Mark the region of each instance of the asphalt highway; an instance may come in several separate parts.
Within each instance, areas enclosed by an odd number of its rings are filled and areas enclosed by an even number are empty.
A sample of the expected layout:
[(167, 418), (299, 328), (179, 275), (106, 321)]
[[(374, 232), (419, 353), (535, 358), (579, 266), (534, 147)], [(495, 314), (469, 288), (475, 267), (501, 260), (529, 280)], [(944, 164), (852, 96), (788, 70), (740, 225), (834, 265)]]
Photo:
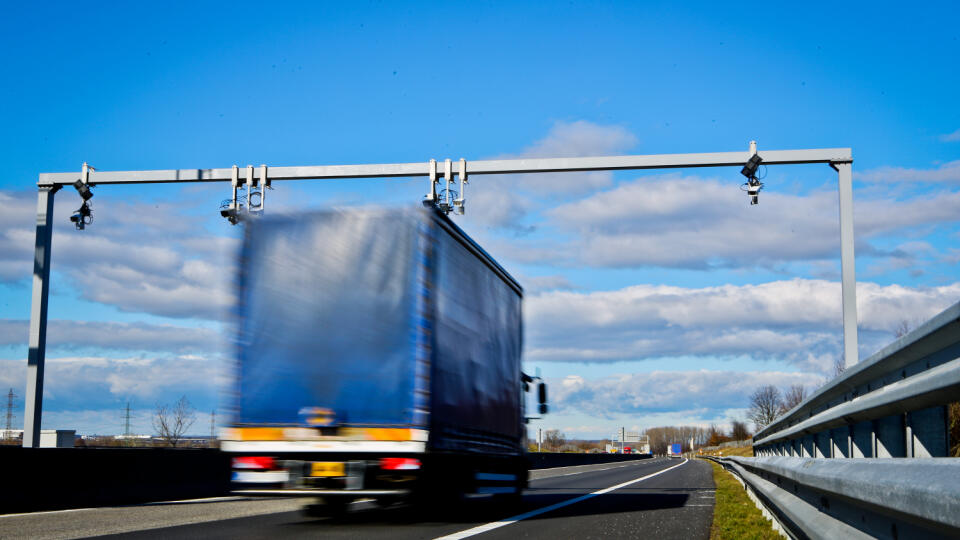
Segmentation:
[(298, 510), (308, 499), (265, 499), (230, 497), (118, 507), (85, 509), (0, 516), (0, 538), (75, 538), (111, 535), (116, 537), (148, 539), (161, 538), (394, 538), (617, 538), (644, 537), (708, 539), (714, 504), (714, 486), (710, 466), (703, 461), (660, 458), (634, 462), (567, 467), (532, 471), (530, 485), (520, 502), (509, 507), (482, 497), (470, 498), (442, 508), (413, 508), (404, 504), (383, 508), (365, 500), (353, 504), (349, 513), (339, 518), (309, 518)]

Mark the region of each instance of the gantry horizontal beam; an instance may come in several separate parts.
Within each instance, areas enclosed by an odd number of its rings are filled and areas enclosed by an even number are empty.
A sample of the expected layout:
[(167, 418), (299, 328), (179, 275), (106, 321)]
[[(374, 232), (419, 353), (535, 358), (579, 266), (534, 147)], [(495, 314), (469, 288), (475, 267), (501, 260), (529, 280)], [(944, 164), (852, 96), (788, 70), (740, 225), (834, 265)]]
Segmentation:
[[(467, 175), (563, 172), (738, 166), (742, 166), (752, 155), (747, 151), (736, 152), (558, 158), (538, 158), (467, 161)], [(269, 167), (267, 174), (271, 181), (286, 180), (416, 177), (429, 175), (429, 162), (390, 164)], [(117, 184), (207, 182), (231, 181), (233, 168), (213, 169), (189, 169), (130, 171), (90, 171), (89, 184)], [(852, 153), (850, 148), (824, 149), (758, 151), (765, 165), (775, 165), (817, 163), (852, 163)], [(44, 173), (39, 175), (39, 186), (69, 185), (80, 178), (80, 172)], [(260, 167), (254, 167), (254, 176), (259, 179)], [(246, 172), (241, 167), (240, 178), (242, 182), (246, 177)], [(457, 175), (459, 163), (454, 161), (453, 172)], [(443, 175), (441, 163), (439, 170)]]

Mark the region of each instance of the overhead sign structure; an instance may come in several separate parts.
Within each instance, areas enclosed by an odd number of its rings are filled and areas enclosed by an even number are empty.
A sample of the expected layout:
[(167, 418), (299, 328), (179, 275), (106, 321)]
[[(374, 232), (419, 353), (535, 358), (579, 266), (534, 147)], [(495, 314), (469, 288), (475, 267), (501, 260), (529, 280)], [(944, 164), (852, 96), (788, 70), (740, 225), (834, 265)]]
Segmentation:
[[(749, 151), (736, 152), (556, 158), (534, 158), (499, 160), (443, 160), (441, 170), (436, 160), (413, 163), (275, 167), (247, 167), (246, 186), (248, 191), (259, 185), (260, 189), (278, 181), (371, 178), (425, 177), (430, 180), (426, 199), (447, 212), (464, 213), (464, 191), (468, 176), (487, 175), (712, 167), (743, 167), (742, 173), (748, 177), (748, 193), (753, 201), (762, 184), (756, 186), (750, 164), (780, 165), (826, 163), (838, 171), (844, 344), (845, 365), (849, 367), (857, 362), (857, 346), (852, 189), (852, 151), (848, 148), (758, 151), (752, 142)], [(98, 171), (85, 165), (80, 172), (39, 174), (34, 268), (31, 310), (23, 447), (39, 446), (46, 339), (54, 195), (63, 186), (74, 186), (81, 195), (89, 192), (89, 187), (116, 184), (135, 184), (217, 182), (231, 182), (235, 190), (239, 182), (237, 167), (209, 169), (184, 169), (133, 171)], [(460, 189), (456, 199), (450, 200), (455, 174), (459, 179)], [(89, 215), (78, 211), (78, 222), (87, 224)], [(437, 193), (441, 174), (446, 188)], [(240, 210), (235, 197), (231, 208)]]

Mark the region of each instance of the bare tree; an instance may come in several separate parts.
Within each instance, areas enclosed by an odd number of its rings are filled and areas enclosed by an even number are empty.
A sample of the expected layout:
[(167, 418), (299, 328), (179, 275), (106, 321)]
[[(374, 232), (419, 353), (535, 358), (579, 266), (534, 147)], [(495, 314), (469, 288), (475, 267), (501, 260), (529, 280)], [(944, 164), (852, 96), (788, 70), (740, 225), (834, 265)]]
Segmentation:
[(801, 403), (807, 396), (807, 392), (805, 386), (798, 384), (794, 384), (784, 391), (783, 402), (783, 414)]
[(912, 330), (912, 326), (910, 322), (905, 319), (898, 324), (895, 330), (895, 337), (898, 339), (908, 334)]
[(707, 446), (715, 446), (724, 442), (728, 442), (731, 439), (715, 424), (711, 424), (707, 429), (707, 439), (704, 444)]
[(156, 413), (153, 419), (153, 426), (160, 438), (164, 440), (171, 446), (176, 447), (185, 433), (193, 424), (196, 417), (196, 412), (185, 395), (174, 404), (172, 410), (168, 404), (158, 404)]
[(750, 397), (751, 404), (748, 413), (749, 419), (753, 421), (757, 430), (759, 431), (771, 423), (780, 415), (782, 408), (782, 401), (779, 390), (774, 385), (766, 385), (758, 388)]
[(833, 369), (834, 373), (834, 378), (838, 377), (844, 373), (845, 369), (845, 361), (842, 356), (838, 356), (834, 361)]
[(552, 451), (561, 451), (567, 442), (565, 435), (560, 430), (552, 429), (544, 432), (543, 437), (543, 446)]
[(734, 441), (742, 441), (750, 438), (751, 436), (746, 422), (735, 419), (734, 418), (731, 422), (731, 436)]

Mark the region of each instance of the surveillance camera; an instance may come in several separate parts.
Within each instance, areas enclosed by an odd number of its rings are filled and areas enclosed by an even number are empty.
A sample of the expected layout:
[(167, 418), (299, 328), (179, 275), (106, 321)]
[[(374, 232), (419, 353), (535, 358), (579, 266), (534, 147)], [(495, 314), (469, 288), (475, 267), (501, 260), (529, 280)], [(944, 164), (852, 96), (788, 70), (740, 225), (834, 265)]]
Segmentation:
[(753, 154), (747, 163), (746, 163), (741, 171), (741, 174), (749, 179), (755, 177), (758, 168), (762, 161), (762, 158), (757, 154)]
[(73, 185), (84, 201), (87, 201), (94, 196), (89, 186), (80, 180), (77, 180)]
[(232, 208), (220, 209), (221, 216), (227, 219), (231, 225), (236, 225), (240, 221), (240, 217), (239, 213), (236, 209)]
[(758, 205), (758, 196), (760, 191), (763, 187), (763, 183), (754, 177), (750, 179), (747, 183), (747, 188), (746, 190), (751, 200), (750, 205)]
[(87, 202), (84, 202), (81, 207), (74, 212), (69, 218), (70, 222), (74, 224), (77, 230), (84, 230), (86, 225), (92, 224), (92, 211)]

